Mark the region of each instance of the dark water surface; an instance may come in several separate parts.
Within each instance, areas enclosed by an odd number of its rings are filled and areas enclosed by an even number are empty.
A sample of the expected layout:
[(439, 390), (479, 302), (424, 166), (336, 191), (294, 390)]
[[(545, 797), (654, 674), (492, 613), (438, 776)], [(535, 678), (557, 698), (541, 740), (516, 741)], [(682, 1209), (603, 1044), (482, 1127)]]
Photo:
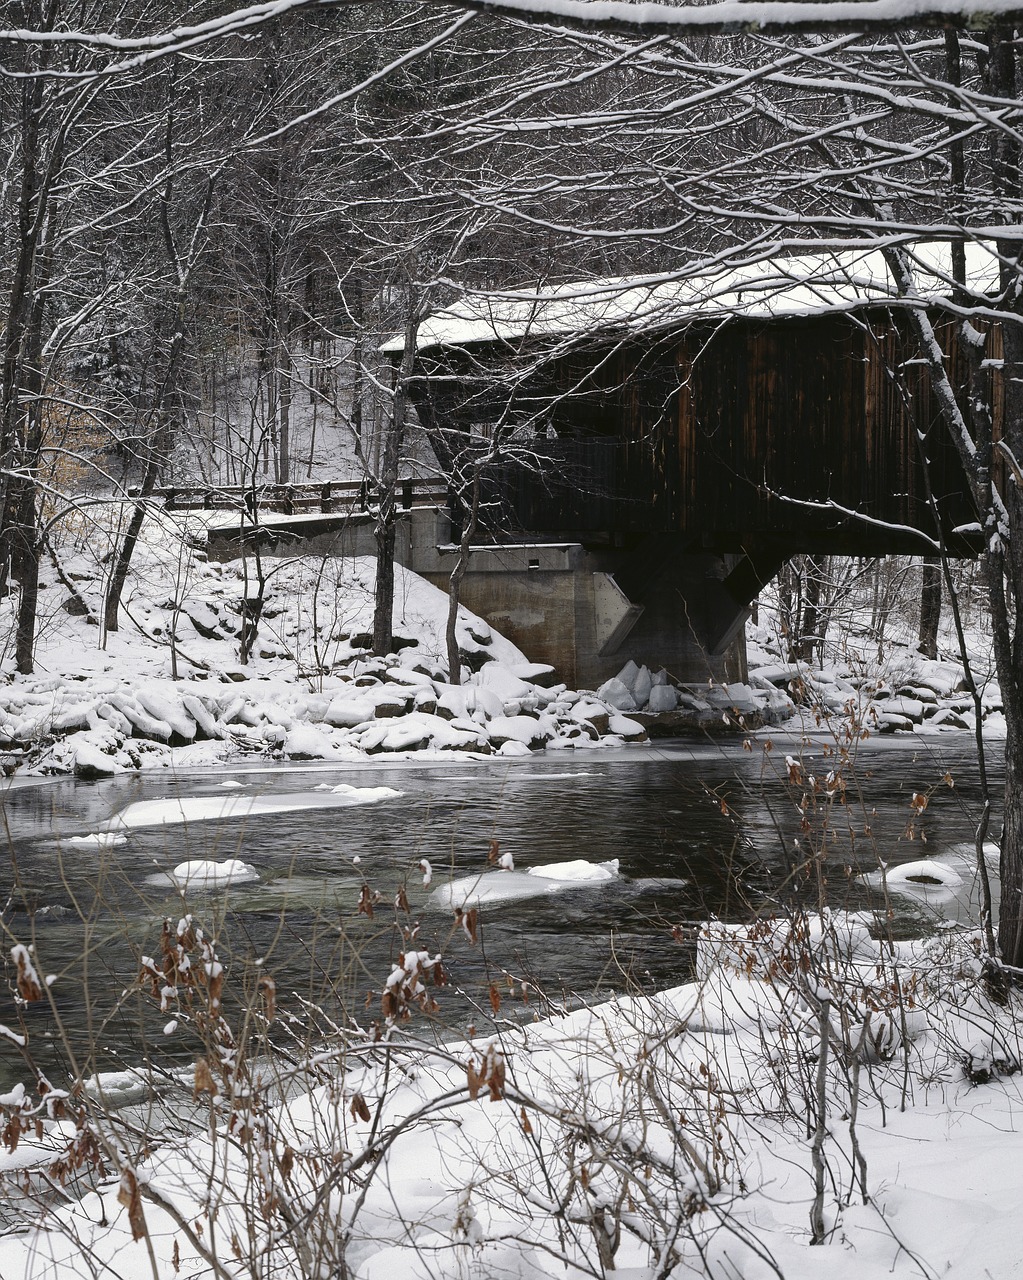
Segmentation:
[[(464, 1028), (495, 977), (527, 978), (560, 1002), (633, 986), (646, 989), (686, 980), (693, 951), (672, 938), (672, 927), (714, 915), (733, 920), (801, 895), (817, 901), (824, 875), (829, 902), (858, 909), (881, 902), (853, 873), (935, 854), (972, 839), (978, 803), (973, 743), (965, 733), (924, 740), (870, 741), (844, 769), (845, 804), (810, 798), (805, 773), (821, 778), (837, 767), (834, 753), (779, 736), (769, 753), (761, 742), (673, 743), (613, 752), (568, 752), (506, 761), (287, 767), (151, 774), (102, 782), (14, 782), (2, 798), (8, 856), (0, 873), (6, 956), (13, 940), (34, 944), (40, 974), (51, 976), (56, 1015), (43, 1003), (24, 1014), (33, 1047), (50, 1047), (49, 1071), (110, 1070), (145, 1051), (174, 1052), (161, 1030), (168, 1016), (131, 990), (141, 952), (156, 954), (161, 923), (189, 912), (217, 937), (235, 989), (251, 979), (252, 958), (275, 977), (282, 1005), (298, 996), (327, 1006), (334, 1017), (373, 1018), (392, 959), (402, 946), (392, 902), (403, 885), (412, 911), (398, 914), (399, 924), (420, 924), (415, 946), (443, 952), (455, 986), (438, 994), (449, 1025)], [(402, 797), (360, 807), (307, 809), (266, 816), (131, 830), (126, 843), (104, 851), (69, 844), (135, 800), (232, 794), (220, 785), (231, 777), (247, 784), (246, 794), (308, 793), (321, 783), (395, 787)], [(484, 906), (476, 947), (453, 924), (452, 912), (430, 904), (430, 893), (448, 879), (486, 870), (492, 840), (522, 869), (551, 862), (620, 860), (620, 878), (544, 897)], [(241, 859), (259, 871), (259, 883), (182, 894), (153, 880), (186, 859)], [(896, 900), (896, 927), (906, 933), (926, 926), (935, 903)], [(25, 1075), (16, 1050), (0, 1039), (0, 1085)], [(372, 918), (358, 910), (364, 883), (381, 896)], [(8, 995), (0, 1002), (0, 1021), (14, 1028), (20, 1015)], [(929, 796), (908, 840), (913, 792)], [(785, 757), (802, 757), (804, 781), (791, 783)], [(938, 907), (962, 917), (967, 890)], [(417, 863), (426, 857), (433, 865), (434, 883), (425, 889)], [(56, 1048), (63, 1029), (78, 1062)], [(994, 784), (1001, 785), (1001, 753), (995, 753)], [(826, 856), (807, 870), (808, 855), (824, 849)]]

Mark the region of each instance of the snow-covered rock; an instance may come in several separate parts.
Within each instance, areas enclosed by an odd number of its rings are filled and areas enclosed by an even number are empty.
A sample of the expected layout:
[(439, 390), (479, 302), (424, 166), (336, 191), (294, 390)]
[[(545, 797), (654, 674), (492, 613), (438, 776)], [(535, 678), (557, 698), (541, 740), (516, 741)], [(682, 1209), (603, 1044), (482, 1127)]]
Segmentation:
[(597, 691), (597, 696), (615, 710), (625, 712), (634, 712), (639, 709), (631, 691), (620, 679), (615, 677), (603, 683)]

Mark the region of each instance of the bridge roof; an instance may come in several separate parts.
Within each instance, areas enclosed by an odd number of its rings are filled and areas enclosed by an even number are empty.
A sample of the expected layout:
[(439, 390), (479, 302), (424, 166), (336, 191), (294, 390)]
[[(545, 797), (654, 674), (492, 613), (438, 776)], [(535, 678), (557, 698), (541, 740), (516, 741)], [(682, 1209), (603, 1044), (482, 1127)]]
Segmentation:
[[(598, 332), (622, 334), (668, 328), (696, 321), (732, 318), (767, 319), (849, 311), (900, 300), (881, 249), (866, 247), (785, 257), (775, 256), (692, 275), (679, 273), (585, 280), (553, 287), (467, 293), (458, 303), (427, 316), (419, 328), (417, 347), (419, 351), (538, 339), (574, 338), (580, 334)], [(951, 247), (948, 243), (928, 242), (908, 246), (919, 296), (928, 303), (950, 298), (953, 287)], [(967, 289), (981, 301), (998, 287), (998, 259), (991, 241), (974, 241), (967, 244)], [(402, 336), (383, 344), (383, 352), (396, 353), (404, 349)]]

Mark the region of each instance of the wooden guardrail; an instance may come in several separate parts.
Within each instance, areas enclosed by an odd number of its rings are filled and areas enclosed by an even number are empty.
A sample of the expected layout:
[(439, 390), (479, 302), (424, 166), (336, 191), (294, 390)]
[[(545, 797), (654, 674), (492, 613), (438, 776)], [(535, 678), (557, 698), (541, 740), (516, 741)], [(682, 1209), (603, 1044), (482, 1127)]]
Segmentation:
[[(273, 511), (287, 514), (318, 513), (327, 514), (370, 510), (380, 504), (381, 492), (379, 487), (366, 480), (295, 484), (269, 484), (242, 486), (210, 486), (194, 485), (164, 486), (154, 490), (153, 497), (163, 499), (167, 508), (175, 510), (190, 509), (252, 511)], [(448, 502), (448, 488), (439, 481), (405, 479), (399, 482), (396, 495), (399, 506), (405, 509)]]

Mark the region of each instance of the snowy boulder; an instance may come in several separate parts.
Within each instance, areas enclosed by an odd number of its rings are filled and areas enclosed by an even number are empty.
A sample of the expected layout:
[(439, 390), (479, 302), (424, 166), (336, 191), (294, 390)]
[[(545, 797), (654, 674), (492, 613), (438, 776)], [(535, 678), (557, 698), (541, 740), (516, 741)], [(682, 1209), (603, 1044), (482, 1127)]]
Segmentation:
[(136, 699), (140, 706), (157, 720), (169, 724), (173, 734), (183, 741), (188, 742), (194, 740), (196, 733), (196, 723), (175, 696), (166, 696), (149, 687), (140, 687), (136, 693)]
[(638, 671), (630, 686), (637, 709), (643, 708), (647, 704), (653, 685), (651, 674), (646, 666), (641, 666)]
[(199, 697), (185, 694), (182, 698), (182, 705), (195, 722), (197, 733), (208, 739), (223, 737), (224, 731), (217, 723), (214, 717)]
[(478, 725), (464, 720), (447, 721), (438, 716), (433, 716), (418, 712), (413, 712), (400, 719), (379, 722), (365, 730), (359, 737), (358, 746), (367, 753), (418, 751), (430, 747), (441, 750), (480, 751), (489, 750), (489, 743)]
[(94, 780), (113, 776), (124, 771), (124, 767), (115, 760), (116, 749), (109, 740), (105, 742), (96, 740), (83, 734), (78, 742), (74, 745), (72, 759), (72, 771), (76, 777), (86, 780)]
[[(499, 661), (493, 661), (474, 676), (472, 683), (479, 688), (487, 690), (501, 700), (505, 714), (516, 714), (524, 704), (535, 707), (541, 700), (536, 687), (516, 676), (509, 668)], [(511, 704), (516, 704), (514, 710), (510, 710)]]
[[(508, 669), (517, 677), (530, 684), (544, 688), (552, 692), (557, 685), (556, 673), (555, 668), (548, 664), (524, 662), (511, 665)], [(563, 684), (560, 688), (564, 688)]]
[(258, 872), (251, 866), (237, 859), (228, 859), (221, 863), (208, 860), (190, 860), (177, 865), (168, 876), (180, 888), (209, 889), (222, 887), (232, 884), (259, 881)]
[(133, 736), (150, 739), (167, 743), (173, 735), (174, 730), (169, 722), (150, 714), (134, 699), (126, 695), (113, 695), (110, 700), (112, 704), (133, 726)]
[(732, 683), (708, 686), (703, 696), (712, 708), (726, 709), (738, 715), (753, 715), (757, 710), (757, 701), (751, 689), (744, 683)]
[(623, 715), (615, 715), (610, 718), (609, 729), (610, 733), (628, 741), (641, 742), (647, 741), (648, 737), (646, 728), (638, 722)]
[(912, 698), (901, 696), (894, 696), (885, 700), (884, 705), (884, 712), (885, 716), (892, 715), (901, 716), (915, 723), (920, 723), (924, 717), (924, 703)]
[(672, 712), (677, 709), (679, 702), (679, 695), (674, 686), (666, 683), (652, 685), (645, 709), (650, 713), (659, 714)]
[(323, 721), (330, 725), (341, 728), (353, 728), (375, 719), (375, 704), (370, 700), (357, 696), (363, 691), (353, 689), (352, 693), (339, 695), (332, 700), (323, 714)]
[(473, 684), (467, 684), (458, 686), (442, 685), (437, 689), (436, 696), (437, 714), (449, 719), (464, 718), (478, 718), (491, 719), (505, 715), (505, 702), (494, 689)]
[(184, 605), (184, 612), (198, 634), (206, 639), (218, 639), (222, 637), (222, 625), (219, 616), (209, 604), (204, 602), (197, 602)]
[(914, 727), (913, 722), (907, 717), (897, 714), (889, 713), (874, 706), (872, 710), (872, 717), (875, 722), (877, 730), (880, 734), (891, 734), (897, 732), (911, 732)]
[(600, 736), (609, 732), (610, 714), (606, 705), (589, 698), (584, 697), (574, 702), (568, 713), (568, 718), (574, 722), (590, 724)]
[(919, 701), (926, 705), (937, 705), (937, 696), (934, 690), (922, 685), (910, 685), (902, 685), (897, 691), (897, 696), (909, 698)]
[(337, 755), (334, 743), (327, 733), (314, 725), (303, 724), (293, 727), (284, 737), (282, 750), (285, 757), (297, 760), (330, 759)]
[(928, 721), (929, 725), (936, 727), (943, 727), (958, 730), (972, 728), (971, 721), (964, 717), (963, 714), (950, 707), (938, 710)]
[(51, 726), (53, 733), (64, 733), (76, 730), (83, 730), (96, 727), (98, 699), (89, 699), (67, 707), (59, 712), (55, 712), (52, 718)]
[(512, 717), (501, 716), (495, 717), (489, 722), (487, 729), (491, 744), (496, 747), (502, 747), (510, 742), (520, 743), (530, 750), (536, 750), (545, 745), (554, 735), (552, 727), (533, 717), (520, 715)]
[(785, 688), (792, 681), (800, 679), (802, 672), (796, 664), (790, 663), (763, 666), (750, 673), (751, 684), (755, 675), (758, 681), (765, 681), (777, 687)]
[(600, 686), (597, 692), (597, 696), (615, 710), (625, 712), (633, 712), (638, 710), (635, 700), (631, 691), (619, 678), (613, 677)]
[(351, 692), (339, 693), (329, 704), (323, 716), (325, 722), (336, 727), (353, 727), (370, 720), (391, 718), (403, 716), (411, 705), (414, 695), (410, 688), (391, 683), (375, 684), (367, 687), (356, 685), (350, 686)]

